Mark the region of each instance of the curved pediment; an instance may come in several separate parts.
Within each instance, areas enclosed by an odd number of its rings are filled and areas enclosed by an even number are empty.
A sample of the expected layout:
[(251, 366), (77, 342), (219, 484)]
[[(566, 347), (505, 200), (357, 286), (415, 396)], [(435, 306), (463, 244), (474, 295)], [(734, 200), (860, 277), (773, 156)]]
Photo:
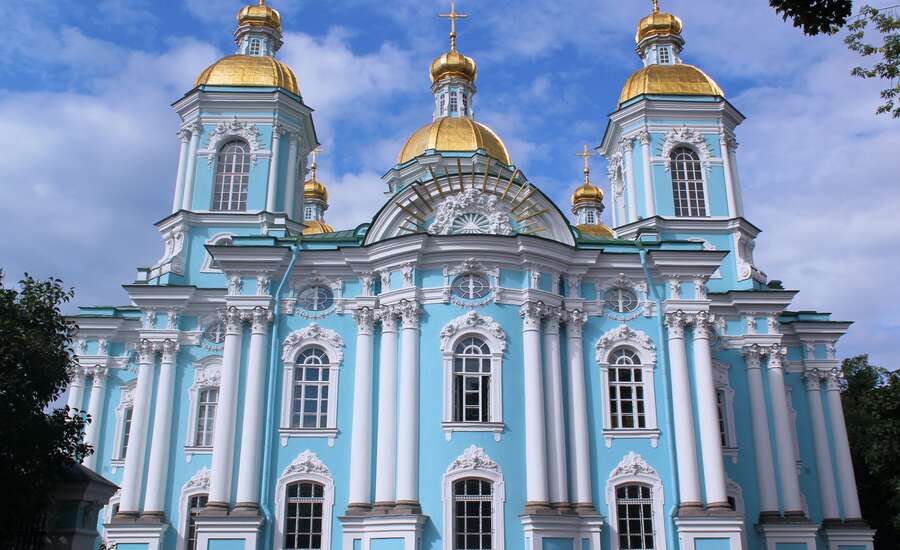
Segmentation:
[(534, 235), (571, 245), (575, 243), (570, 225), (556, 205), (524, 176), (520, 170), (512, 170), (489, 161), (483, 164), (471, 159), (445, 158), (436, 164), (420, 165), (417, 178), (397, 191), (377, 214), (366, 236), (366, 245), (386, 239), (418, 233), (428, 233), (434, 235), (471, 235), (478, 234), (508, 236), (517, 235)]

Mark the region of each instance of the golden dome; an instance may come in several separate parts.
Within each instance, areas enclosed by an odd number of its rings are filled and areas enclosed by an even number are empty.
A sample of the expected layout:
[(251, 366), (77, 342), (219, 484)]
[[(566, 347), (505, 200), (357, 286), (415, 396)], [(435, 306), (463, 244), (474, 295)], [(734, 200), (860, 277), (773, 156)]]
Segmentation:
[(265, 0), (260, 0), (258, 5), (250, 5), (246, 6), (240, 10), (237, 16), (239, 26), (247, 25), (261, 27), (271, 27), (281, 32), (281, 17), (278, 11), (270, 7), (265, 5)]
[(573, 206), (585, 202), (602, 202), (604, 197), (603, 191), (599, 188), (590, 183), (584, 183), (576, 189), (571, 199)]
[(625, 83), (619, 99), (620, 104), (643, 94), (678, 95), (697, 95), (725, 97), (725, 93), (714, 80), (700, 69), (694, 66), (685, 64), (653, 64), (645, 67), (632, 74)]
[(430, 67), (430, 73), (431, 81), (435, 82), (444, 78), (454, 77), (461, 78), (473, 83), (477, 77), (477, 67), (475, 61), (470, 57), (463, 55), (455, 49), (451, 50), (434, 59)]
[(303, 231), (303, 235), (314, 235), (330, 233), (334, 233), (334, 228), (323, 221), (312, 220), (310, 221), (304, 221), (305, 227)]
[(683, 25), (682, 20), (678, 17), (668, 13), (658, 11), (654, 11), (639, 22), (635, 38), (636, 43), (640, 43), (643, 40), (651, 36), (676, 34), (674, 35), (680, 35), (683, 29)]
[(604, 224), (580, 224), (575, 227), (584, 235), (587, 236), (603, 238), (615, 238), (613, 230)]
[(323, 202), (328, 202), (328, 193), (325, 185), (324, 185), (314, 177), (305, 182), (303, 189), (304, 200), (319, 200)]
[(498, 136), (488, 127), (472, 119), (464, 117), (441, 117), (414, 132), (403, 147), (398, 158), (398, 164), (403, 164), (423, 154), (429, 150), (461, 152), (472, 152), (481, 149), (489, 156), (507, 165), (511, 164), (510, 158), (506, 146)]
[(196, 80), (195, 87), (200, 85), (223, 86), (245, 86), (249, 87), (258, 86), (267, 87), (271, 86), (282, 88), (294, 94), (299, 96), (299, 86), (295, 75), (291, 69), (286, 65), (269, 56), (252, 56), (236, 54), (224, 57), (204, 70)]

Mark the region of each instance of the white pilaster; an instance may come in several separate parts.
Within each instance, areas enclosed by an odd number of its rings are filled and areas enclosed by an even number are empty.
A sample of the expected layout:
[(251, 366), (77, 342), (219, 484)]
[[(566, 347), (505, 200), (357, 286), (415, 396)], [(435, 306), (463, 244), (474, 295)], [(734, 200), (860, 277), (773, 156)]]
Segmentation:
[(720, 144), (722, 153), (723, 167), (725, 179), (726, 194), (728, 207), (728, 215), (732, 218), (737, 216), (737, 204), (735, 192), (733, 171), (731, 164), (731, 155), (729, 145), (729, 138), (724, 132), (720, 137)]
[(687, 319), (682, 311), (666, 314), (672, 393), (673, 414), (675, 423), (674, 427), (680, 500), (679, 506), (683, 508), (702, 508), (702, 500), (700, 492), (699, 470), (696, 449), (696, 439), (694, 427), (693, 402), (687, 360), (685, 337), (685, 327)]
[(710, 344), (710, 339), (713, 329), (711, 316), (704, 312), (696, 313), (693, 334), (693, 344), (697, 404), (707, 508), (728, 508), (724, 466), (716, 400), (716, 394)]
[[(289, 133), (289, 147), (287, 173), (287, 180), (285, 188), (285, 194), (284, 209), (289, 218), (295, 218), (295, 202), (297, 193), (296, 190), (298, 175), (298, 160), (299, 138), (295, 133)], [(302, 212), (302, 198), (299, 207), (300, 212)]]
[(520, 315), (523, 320), (523, 345), (525, 394), (524, 399), (525, 429), (526, 491), (526, 510), (535, 510), (546, 509), (549, 505), (545, 412), (541, 355), (541, 320), (544, 305), (530, 302), (521, 306)]
[(272, 317), (271, 311), (258, 307), (253, 310), (250, 333), (244, 406), (236, 499), (236, 507), (251, 511), (258, 510), (259, 501), (261, 466), (261, 457), (264, 427), (264, 417), (265, 389), (268, 366), (267, 353), (269, 334), (269, 327)]
[(741, 184), (740, 174), (737, 161), (736, 153), (738, 146), (738, 142), (731, 136), (729, 140), (728, 155), (730, 169), (732, 176), (732, 186), (735, 203), (735, 216), (743, 216), (743, 204)]
[(243, 324), (240, 311), (231, 306), (225, 313), (226, 336), (225, 336), (217, 416), (214, 427), (212, 463), (208, 509), (223, 511), (229, 509), (235, 433), (237, 398), (243, 334)]
[(278, 174), (281, 136), (286, 133), (284, 127), (277, 123), (272, 126), (272, 152), (270, 160), (268, 178), (267, 191), (266, 210), (269, 212), (275, 212), (276, 206), (278, 182)]
[(576, 310), (567, 313), (566, 322), (569, 394), (570, 434), (570, 462), (573, 475), (572, 500), (576, 507), (594, 510), (591, 483), (590, 441), (588, 423), (587, 391), (585, 378), (582, 328), (586, 319), (583, 312)]
[(555, 308), (549, 308), (546, 315), (543, 346), (544, 362), (547, 368), (544, 373), (547, 392), (548, 444), (549, 490), (551, 503), (558, 505), (568, 503), (568, 480), (565, 443), (565, 433), (563, 393), (560, 344), (560, 311)]
[(105, 390), (108, 371), (107, 367), (103, 366), (96, 366), (91, 370), (92, 376), (92, 388), (89, 400), (88, 409), (88, 413), (91, 418), (91, 423), (86, 427), (85, 434), (85, 442), (93, 448), (94, 452), (85, 458), (83, 462), (86, 467), (96, 472), (97, 470), (97, 458), (99, 450), (101, 428), (105, 399)]
[(643, 177), (645, 200), (646, 217), (649, 218), (656, 215), (651, 160), (651, 136), (648, 130), (643, 130), (639, 136), (642, 147)]
[(152, 343), (147, 340), (142, 340), (139, 347), (139, 363), (129, 440), (126, 452), (119, 511), (119, 515), (135, 517), (139, 514), (139, 505), (149, 417), (149, 404), (152, 391), (155, 354)]
[(407, 506), (415, 511), (419, 509), (418, 496), (418, 464), (419, 396), (419, 320), (421, 313), (419, 303), (408, 302), (400, 305), (402, 324), (401, 357), (398, 402), (398, 446), (396, 504), (402, 506)]
[(185, 170), (184, 183), (184, 191), (182, 203), (182, 209), (191, 211), (196, 171), (197, 152), (199, 147), (200, 136), (204, 127), (198, 122), (189, 127), (191, 134)]
[(748, 388), (751, 410), (751, 419), (757, 484), (760, 497), (760, 508), (761, 514), (779, 515), (779, 509), (772, 449), (769, 429), (767, 405), (765, 400), (763, 380), (760, 357), (761, 350), (756, 346), (749, 346), (744, 349), (744, 356), (747, 370)]
[(166, 490), (173, 414), (172, 413), (175, 396), (175, 386), (176, 362), (178, 347), (178, 342), (167, 339), (162, 344), (162, 351), (154, 417), (154, 422), (150, 452), (146, 494), (144, 504), (144, 513), (162, 517), (165, 509), (165, 494)]
[(368, 307), (363, 307), (353, 312), (357, 325), (356, 358), (354, 377), (354, 394), (350, 454), (349, 493), (349, 507), (367, 509), (371, 503), (372, 423), (374, 336), (375, 311)]
[(68, 385), (68, 389), (67, 406), (73, 410), (83, 410), (85, 374), (84, 370), (81, 366), (77, 366)]
[(782, 359), (787, 350), (779, 345), (769, 347), (768, 362), (768, 375), (771, 405), (775, 430), (776, 452), (778, 464), (778, 471), (784, 510), (785, 514), (803, 514), (798, 474), (795, 462), (794, 447), (791, 428), (789, 423), (791, 418), (787, 400)]
[(623, 152), (623, 162), (625, 166), (628, 210), (628, 217), (627, 224), (638, 220), (636, 185), (634, 174), (633, 159), (633, 139), (624, 139), (622, 144)]
[(855, 477), (843, 409), (840, 396), (841, 384), (843, 380), (843, 375), (839, 370), (835, 369), (829, 373), (826, 383), (826, 393), (837, 467), (842, 508), (844, 520), (861, 519), (861, 513)]
[(397, 446), (397, 317), (394, 311), (385, 308), (380, 315), (382, 335), (380, 344), (378, 402), (378, 415), (375, 500), (376, 506), (387, 506), (395, 501)]
[(185, 179), (185, 166), (187, 162), (189, 147), (189, 143), (191, 135), (191, 131), (187, 129), (182, 129), (177, 134), (180, 141), (179, 158), (177, 168), (176, 182), (172, 210), (172, 214), (182, 208)]
[(825, 519), (840, 519), (836, 487), (823, 407), (821, 389), (822, 373), (815, 370), (809, 370), (804, 373), (807, 392), (816, 458), (817, 475), (821, 497), (823, 514)]

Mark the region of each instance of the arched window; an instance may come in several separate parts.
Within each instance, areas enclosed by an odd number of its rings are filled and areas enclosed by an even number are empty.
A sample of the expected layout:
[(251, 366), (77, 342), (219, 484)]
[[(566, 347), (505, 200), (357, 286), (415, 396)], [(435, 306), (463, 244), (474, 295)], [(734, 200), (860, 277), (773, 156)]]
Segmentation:
[(616, 502), (616, 513), (618, 545), (619, 550), (653, 550), (657, 548), (654, 526), (654, 504), (651, 486), (640, 483), (628, 483), (617, 486), (615, 490)]
[(297, 364), (294, 372), (293, 391), (290, 428), (297, 428), (318, 429), (327, 427), (327, 420), (330, 398), (329, 389), (330, 364), (326, 353), (321, 347), (313, 346), (303, 350), (297, 360)]
[(706, 207), (701, 162), (696, 152), (687, 147), (676, 147), (671, 154), (670, 165), (672, 177), (675, 215), (682, 217), (701, 217), (706, 215)]
[(453, 550), (486, 550), (492, 548), (492, 538), (494, 527), (493, 514), (493, 484), (488, 480), (477, 478), (466, 478), (458, 480), (453, 483), (453, 509), (454, 513)]
[(284, 536), (284, 550), (318, 550), (323, 548), (323, 509), (325, 501), (324, 488), (322, 484), (310, 481), (301, 481), (287, 485), (285, 499)]
[[(214, 246), (233, 246), (233, 235), (229, 233), (221, 233), (215, 235), (206, 241), (205, 245)], [(201, 268), (201, 272), (221, 273), (221, 270), (215, 264), (214, 259), (211, 254), (207, 250), (202, 267)]]
[(480, 338), (475, 336), (462, 339), (455, 347), (453, 365), (453, 422), (490, 422), (490, 392), (492, 367), (491, 362), (492, 357), (490, 349), (486, 342)]
[(184, 548), (187, 550), (195, 550), (197, 541), (196, 519), (202, 511), (206, 508), (208, 501), (208, 494), (195, 494), (189, 497), (187, 512), (187, 522), (185, 526), (185, 544)]
[(250, 166), (250, 156), (248, 144), (239, 140), (226, 143), (219, 151), (217, 163), (213, 201), (213, 211), (245, 211), (247, 207), (247, 200)]
[(610, 358), (609, 375), (609, 403), (610, 425), (612, 429), (639, 429), (646, 428), (646, 417), (643, 372), (641, 366), (641, 361), (635, 352), (628, 348), (623, 347), (613, 351)]
[(262, 51), (262, 42), (259, 38), (254, 38), (250, 40), (248, 50), (248, 54), (252, 56), (257, 56), (261, 55)]

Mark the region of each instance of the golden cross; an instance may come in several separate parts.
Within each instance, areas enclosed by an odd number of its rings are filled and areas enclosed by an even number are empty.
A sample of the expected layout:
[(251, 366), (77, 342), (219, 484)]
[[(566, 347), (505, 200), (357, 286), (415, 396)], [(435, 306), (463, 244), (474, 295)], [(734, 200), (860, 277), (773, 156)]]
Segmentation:
[(583, 151), (576, 154), (576, 156), (582, 157), (584, 161), (584, 168), (583, 170), (586, 184), (590, 183), (590, 179), (589, 176), (590, 172), (590, 168), (589, 159), (593, 156), (597, 156), (597, 153), (590, 152), (587, 144), (584, 144)]
[(455, 0), (451, 0), (451, 9), (449, 14), (439, 14), (439, 18), (447, 18), (451, 20), (451, 31), (450, 35), (451, 43), (451, 50), (456, 51), (456, 20), (468, 18), (468, 14), (462, 14), (455, 11)]
[(659, 0), (652, 0), (652, 5), (653, 13), (658, 13), (660, 10), (659, 4)]

